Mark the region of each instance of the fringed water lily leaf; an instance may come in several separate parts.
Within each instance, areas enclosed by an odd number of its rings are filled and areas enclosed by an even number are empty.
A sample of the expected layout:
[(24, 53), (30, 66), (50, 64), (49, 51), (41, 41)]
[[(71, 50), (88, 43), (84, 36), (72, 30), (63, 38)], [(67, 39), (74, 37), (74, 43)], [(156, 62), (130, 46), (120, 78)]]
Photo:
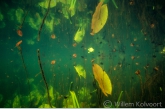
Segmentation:
[(104, 70), (103, 72), (103, 70), (99, 65), (95, 64), (93, 64), (93, 72), (94, 76), (97, 81), (99, 85), (99, 86), (104, 94), (105, 96), (109, 96), (106, 94), (110, 94), (111, 96), (112, 92), (112, 86), (111, 81), (109, 77), (106, 73)]
[(80, 65), (75, 65), (74, 67), (80, 78), (80, 76), (81, 76), (85, 78), (86, 78), (86, 72), (84, 68)]
[(97, 33), (102, 29), (106, 22), (108, 17), (108, 11), (107, 4), (101, 5), (103, 4), (102, 0), (97, 6), (95, 11), (92, 17), (92, 21), (91, 28), (92, 30), (91, 35), (95, 35), (93, 34)]

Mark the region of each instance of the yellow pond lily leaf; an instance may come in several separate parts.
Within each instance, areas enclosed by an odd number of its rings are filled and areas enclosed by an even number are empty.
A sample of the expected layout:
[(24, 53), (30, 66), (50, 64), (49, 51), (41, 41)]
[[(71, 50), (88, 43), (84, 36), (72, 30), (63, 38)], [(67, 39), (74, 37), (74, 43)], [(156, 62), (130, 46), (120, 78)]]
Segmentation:
[(103, 4), (102, 0), (101, 2), (98, 3), (100, 4), (98, 4), (94, 13), (92, 17), (91, 29), (92, 29), (91, 35), (95, 35), (93, 34), (97, 33), (102, 29), (106, 22), (108, 17), (108, 11), (107, 4), (101, 5)]
[(81, 76), (85, 78), (86, 78), (86, 72), (84, 68), (80, 65), (75, 65), (74, 67), (80, 78), (80, 76)]
[(110, 94), (111, 96), (112, 92), (112, 86), (111, 81), (109, 77), (106, 73), (99, 65), (95, 64), (93, 64), (93, 72), (94, 76), (97, 81), (99, 85), (99, 86), (104, 94), (105, 96), (109, 96), (106, 94)]

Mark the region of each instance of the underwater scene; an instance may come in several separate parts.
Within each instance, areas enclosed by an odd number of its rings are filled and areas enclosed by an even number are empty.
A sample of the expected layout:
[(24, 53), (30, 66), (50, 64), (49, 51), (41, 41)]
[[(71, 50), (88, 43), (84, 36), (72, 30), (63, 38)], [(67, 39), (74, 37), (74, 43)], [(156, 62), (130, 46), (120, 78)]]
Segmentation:
[(3, 108), (128, 108), (165, 107), (165, 34), (165, 0), (1, 0), (0, 3), (0, 86), (0, 107)]

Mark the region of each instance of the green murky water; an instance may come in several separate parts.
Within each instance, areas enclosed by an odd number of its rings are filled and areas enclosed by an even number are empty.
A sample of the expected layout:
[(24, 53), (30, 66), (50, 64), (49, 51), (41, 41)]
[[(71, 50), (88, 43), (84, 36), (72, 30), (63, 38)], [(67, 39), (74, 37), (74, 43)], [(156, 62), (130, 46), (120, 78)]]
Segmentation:
[[(48, 0), (1, 0), (0, 3), (0, 86), (0, 107), (10, 108), (15, 107), (71, 107), (83, 108), (96, 107), (164, 107), (165, 89), (164, 75), (165, 69), (165, 44), (164, 46), (165, 38), (165, 2), (162, 0), (108, 0), (103, 1), (95, 0), (51, 0), (51, 2)], [(94, 67), (96, 64), (100, 66), (101, 70)], [(111, 82), (106, 78), (106, 73)], [(54, 64), (50, 63), (55, 60)], [(95, 21), (91, 19), (95, 17)], [(113, 93), (109, 93), (111, 89)], [(22, 43), (17, 43), (22, 40)]]

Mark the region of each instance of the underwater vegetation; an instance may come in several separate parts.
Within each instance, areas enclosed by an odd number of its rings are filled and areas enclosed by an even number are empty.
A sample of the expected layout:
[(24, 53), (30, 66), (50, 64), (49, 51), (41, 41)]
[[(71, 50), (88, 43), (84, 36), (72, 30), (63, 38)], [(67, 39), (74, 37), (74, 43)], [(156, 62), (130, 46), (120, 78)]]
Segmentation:
[(150, 107), (155, 108), (165, 107), (165, 82), (164, 80), (165, 72), (165, 0), (9, 0), (0, 0), (0, 58), (0, 107), (3, 108), (137, 108), (146, 108)]
[(94, 76), (99, 85), (99, 86), (104, 94), (105, 96), (109, 96), (106, 94), (110, 94), (111, 96), (112, 92), (112, 84), (110, 79), (106, 73), (99, 65), (95, 64), (93, 64), (93, 70)]

